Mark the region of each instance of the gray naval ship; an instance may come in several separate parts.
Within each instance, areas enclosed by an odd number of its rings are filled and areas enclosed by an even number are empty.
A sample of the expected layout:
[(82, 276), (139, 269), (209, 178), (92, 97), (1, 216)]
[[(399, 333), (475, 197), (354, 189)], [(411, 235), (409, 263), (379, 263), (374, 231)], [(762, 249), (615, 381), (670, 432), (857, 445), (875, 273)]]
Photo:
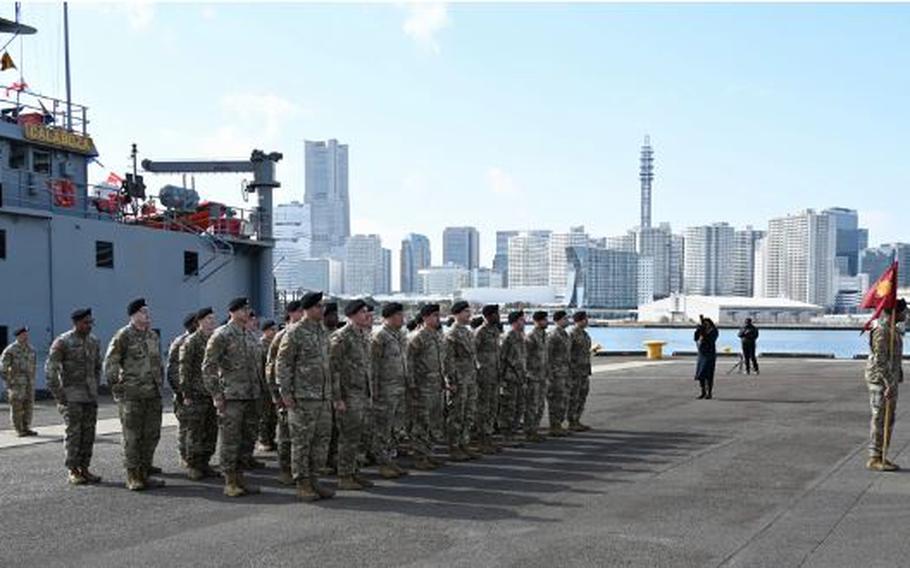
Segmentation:
[[(72, 102), (44, 96), (19, 84), (0, 90), (0, 207), (0, 349), (12, 341), (12, 330), (26, 324), (40, 361), (36, 388), (44, 388), (43, 364), (53, 337), (71, 328), (70, 315), (74, 308), (91, 307), (96, 324), (94, 332), (104, 345), (127, 320), (125, 307), (132, 298), (145, 297), (164, 349), (181, 330), (186, 313), (211, 305), (222, 316), (230, 298), (247, 295), (257, 313), (272, 316), (275, 302), (272, 263), (272, 190), (280, 186), (273, 175), (281, 154), (254, 150), (246, 161), (142, 161), (142, 170), (138, 170), (135, 144), (133, 148), (133, 171), (122, 176), (112, 172), (107, 184), (93, 185), (88, 182), (88, 164), (99, 155), (90, 134), (88, 108)], [(143, 172), (169, 174), (235, 173), (253, 177), (244, 190), (258, 195), (258, 205), (249, 211), (201, 199), (195, 190), (171, 185), (163, 187), (155, 198), (147, 194)], [(33, 34), (36, 29), (0, 18), (0, 38), (10, 33)]]

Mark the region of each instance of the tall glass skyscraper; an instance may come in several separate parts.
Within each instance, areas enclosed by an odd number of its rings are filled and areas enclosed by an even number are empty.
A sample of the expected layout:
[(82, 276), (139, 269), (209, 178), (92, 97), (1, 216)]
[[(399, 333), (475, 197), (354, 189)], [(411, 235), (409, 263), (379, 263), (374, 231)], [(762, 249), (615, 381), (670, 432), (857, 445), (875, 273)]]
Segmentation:
[(431, 266), (431, 252), (429, 239), (423, 235), (411, 233), (402, 240), (400, 258), (400, 290), (404, 293), (420, 293), (420, 288), (418, 278), (418, 271)]
[(350, 234), (350, 208), (348, 186), (348, 146), (333, 139), (326, 141), (305, 141), (305, 202), (310, 208), (312, 237), (311, 244), (311, 256), (316, 257), (326, 256), (342, 248)]
[(453, 264), (470, 270), (479, 267), (479, 233), (475, 227), (445, 227), (443, 234), (443, 265)]

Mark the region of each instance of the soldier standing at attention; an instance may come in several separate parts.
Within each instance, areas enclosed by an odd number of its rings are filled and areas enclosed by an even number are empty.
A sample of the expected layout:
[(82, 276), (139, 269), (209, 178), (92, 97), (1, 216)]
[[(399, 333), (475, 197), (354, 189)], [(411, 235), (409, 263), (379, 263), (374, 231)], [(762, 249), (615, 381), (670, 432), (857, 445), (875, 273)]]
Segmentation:
[(179, 358), (180, 348), (191, 334), (197, 330), (197, 312), (193, 312), (185, 317), (183, 322), (184, 332), (177, 336), (169, 346), (165, 375), (173, 394), (173, 407), (175, 416), (178, 421), (178, 450), (181, 466), (188, 467), (187, 453), (186, 449), (187, 441), (187, 429), (183, 396), (180, 390), (179, 365)]
[(269, 392), (276, 409), (277, 419), (277, 447), (279, 474), (278, 481), (285, 485), (292, 485), (294, 481), (291, 471), (291, 437), (288, 422), (288, 412), (281, 399), (276, 376), (276, 362), (278, 350), (281, 341), (290, 328), (301, 320), (304, 313), (300, 301), (295, 300), (288, 303), (286, 307), (286, 326), (277, 332), (269, 347), (266, 365), (266, 379), (269, 386)]
[(470, 436), (475, 422), (477, 403), (477, 363), (474, 339), (468, 326), (471, 316), (471, 311), (467, 302), (459, 301), (452, 305), (452, 314), (455, 320), (445, 339), (446, 350), (445, 365), (447, 387), (449, 391), (449, 400), (447, 411), (449, 452), (452, 461), (462, 461), (480, 458), (481, 454), (475, 452), (469, 448)]
[(526, 396), (527, 372), (526, 362), (527, 358), (524, 328), (525, 324), (523, 312), (515, 311), (509, 314), (508, 320), (510, 328), (503, 342), (501, 354), (501, 367), (503, 375), (504, 394), (501, 412), (501, 429), (505, 442), (510, 445), (514, 445), (515, 441), (514, 436), (518, 429), (521, 418), (520, 406), (519, 401)]
[(555, 437), (568, 436), (568, 431), (562, 427), (566, 416), (567, 396), (567, 389), (570, 379), (570, 339), (565, 329), (569, 323), (566, 311), (558, 310), (553, 315), (556, 326), (549, 334), (547, 340), (547, 346), (550, 384), (547, 393), (547, 403), (549, 411), (549, 417), (550, 435)]
[(372, 335), (370, 347), (372, 368), (373, 418), (373, 452), (379, 462), (379, 473), (383, 478), (392, 479), (405, 475), (407, 471), (396, 463), (393, 458), (397, 444), (397, 435), (403, 428), (406, 412), (405, 408), (408, 370), (406, 357), (407, 341), (403, 332), (404, 316), (403, 305), (397, 302), (389, 302), (382, 308), (383, 326)]
[(580, 421), (588, 394), (590, 381), (592, 346), (591, 339), (586, 330), (588, 323), (586, 311), (580, 311), (573, 314), (574, 327), (569, 334), (570, 338), (570, 371), (571, 383), (568, 412), (569, 430), (581, 432), (590, 430), (589, 426), (584, 425)]
[(344, 407), (344, 411), (336, 413), (339, 435), (338, 460), (338, 489), (343, 490), (360, 490), (370, 487), (374, 484), (359, 474), (358, 456), (364, 433), (364, 427), (371, 409), (370, 374), (371, 370), (370, 347), (370, 331), (372, 316), (368, 306), (362, 299), (349, 301), (345, 308), (347, 324), (330, 337), (330, 365), (333, 383), (339, 387), (334, 396), (336, 408)]
[(10, 407), (11, 423), (19, 437), (33, 436), (38, 434), (30, 428), (34, 403), (34, 393), (36, 366), (36, 352), (29, 342), (29, 329), (24, 326), (14, 331), (15, 341), (5, 348), (0, 356), (0, 367), (7, 390), (7, 397)]
[(536, 311), (532, 316), (534, 327), (526, 339), (528, 381), (525, 400), (524, 423), (526, 438), (532, 442), (542, 442), (545, 438), (538, 433), (542, 417), (544, 394), (546, 388), (549, 371), (547, 360), (547, 339), (546, 330), (548, 326), (547, 313), (543, 311)]
[[(337, 415), (333, 406), (330, 411), (331, 419), (331, 433), (326, 461), (326, 464), (320, 468), (320, 473), (327, 475), (334, 475), (337, 471), (338, 435), (339, 437)], [(329, 337), (344, 325), (340, 321), (338, 313), (338, 304), (335, 302), (328, 302), (323, 305), (323, 325)]]
[(266, 320), (262, 325), (262, 334), (260, 341), (261, 362), (263, 383), (263, 393), (259, 426), (259, 446), (262, 451), (271, 452), (276, 450), (275, 440), (276, 436), (277, 416), (275, 405), (271, 398), (266, 374), (267, 370), (267, 360), (270, 347), (279, 329), (273, 320)]
[(225, 479), (224, 494), (230, 498), (258, 492), (258, 488), (246, 484), (242, 474), (244, 451), (254, 441), (258, 420), (257, 405), (259, 400), (261, 385), (247, 327), (250, 311), (247, 299), (240, 297), (231, 301), (227, 307), (230, 314), (228, 323), (217, 328), (207, 342), (203, 363), (203, 376), (206, 388), (218, 413), (219, 433), (221, 439), (220, 462)]
[[(280, 343), (276, 360), (276, 372), (281, 398), (289, 413), (288, 417), (292, 441), (292, 470), (297, 486), (297, 497), (307, 502), (334, 496), (334, 491), (320, 486), (317, 477), (318, 470), (325, 465), (327, 450), (331, 434), (331, 422), (330, 401), (336, 400), (337, 386), (333, 384), (329, 363), (328, 336), (322, 324), (323, 310), (321, 305), (322, 293), (311, 292), (304, 295), (301, 301), (305, 317), (297, 324), (290, 327)], [(344, 411), (344, 402), (335, 402), (335, 408), (339, 413)]]
[(89, 471), (95, 437), (98, 405), (97, 398), (102, 371), (102, 361), (99, 341), (91, 332), (94, 321), (90, 309), (77, 309), (72, 314), (73, 329), (58, 336), (52, 344), (45, 368), (48, 389), (54, 396), (65, 423), (65, 444), (66, 457), (65, 464), (69, 472), (69, 483), (76, 485), (98, 482), (102, 479)]
[(203, 377), (203, 364), (207, 343), (216, 327), (216, 319), (211, 306), (200, 310), (196, 316), (198, 324), (197, 329), (185, 340), (180, 348), (178, 359), (179, 375), (179, 390), (182, 396), (187, 432), (186, 458), (189, 480), (198, 480), (208, 477), (214, 477), (218, 474), (210, 465), (210, 461), (216, 450), (218, 430), (218, 417), (210, 394), (206, 388)]
[(150, 312), (144, 298), (138, 298), (129, 303), (127, 309), (130, 322), (115, 333), (109, 345), (104, 362), (106, 380), (118, 405), (122, 431), (122, 440), (124, 455), (124, 466), (127, 472), (127, 488), (133, 491), (164, 486), (164, 481), (151, 479), (150, 475), (158, 472), (153, 466), (153, 459), (160, 437), (162, 414), (161, 388), (162, 384), (162, 366), (159, 335), (150, 328), (151, 322)]
[[(901, 468), (883, 456), (883, 447), (885, 436), (890, 440), (895, 418), (899, 385), (903, 380), (902, 364), (903, 350), (903, 339), (899, 331), (892, 334), (891, 322), (892, 310), (896, 325), (905, 321), (907, 314), (907, 302), (901, 297), (893, 309), (886, 308), (879, 319), (874, 322), (870, 337), (870, 355), (866, 363), (865, 378), (870, 395), (871, 417), (869, 452), (869, 459), (865, 467), (874, 471), (895, 471)], [(889, 422), (884, 422), (887, 413)]]
[[(249, 365), (254, 371), (254, 379), (258, 384), (253, 413), (252, 422), (245, 422), (240, 462), (242, 468), (246, 470), (265, 468), (265, 464), (254, 458), (254, 454), (258, 433), (263, 404), (267, 394), (264, 373), (263, 359), (264, 355), (260, 339), (259, 319), (251, 309), (250, 316), (245, 326), (247, 344), (247, 354), (250, 359)], [(241, 476), (241, 481), (245, 480)]]
[(482, 308), (483, 322), (474, 333), (474, 340), (478, 365), (477, 378), (478, 389), (477, 418), (476, 432), (480, 451), (486, 454), (496, 453), (498, 449), (494, 444), (492, 439), (499, 409), (499, 392), (500, 388), (499, 375), (500, 330), (499, 325), (500, 320), (499, 309), (497, 305), (487, 305)]
[(432, 458), (433, 438), (431, 413), (440, 398), (444, 379), (444, 347), (440, 332), (439, 304), (425, 304), (420, 311), (420, 326), (409, 338), (407, 349), (408, 383), (409, 396), (412, 406), (412, 425), (411, 432), (416, 458), (414, 468), (418, 470), (430, 470), (438, 468), (440, 463)]

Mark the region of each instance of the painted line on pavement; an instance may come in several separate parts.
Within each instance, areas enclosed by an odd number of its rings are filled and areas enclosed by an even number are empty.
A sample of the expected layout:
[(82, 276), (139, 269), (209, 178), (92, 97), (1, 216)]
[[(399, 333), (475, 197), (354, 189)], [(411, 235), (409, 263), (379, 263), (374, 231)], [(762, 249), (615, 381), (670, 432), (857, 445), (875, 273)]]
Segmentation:
[[(0, 430), (0, 450), (10, 448), (21, 447), (54, 442), (63, 442), (65, 431), (65, 424), (58, 424), (46, 426), (35, 427), (31, 428), (38, 432), (38, 436), (24, 437), (19, 438), (13, 430)], [(121, 430), (120, 418), (109, 418), (96, 421), (96, 436), (119, 434)], [(162, 427), (177, 426), (176, 416), (170, 411), (162, 415)]]
[(625, 362), (596, 365), (592, 366), (592, 373), (600, 373), (633, 369), (651, 366), (659, 366), (677, 363), (681, 361), (669, 360), (656, 360), (654, 361), (629, 361)]

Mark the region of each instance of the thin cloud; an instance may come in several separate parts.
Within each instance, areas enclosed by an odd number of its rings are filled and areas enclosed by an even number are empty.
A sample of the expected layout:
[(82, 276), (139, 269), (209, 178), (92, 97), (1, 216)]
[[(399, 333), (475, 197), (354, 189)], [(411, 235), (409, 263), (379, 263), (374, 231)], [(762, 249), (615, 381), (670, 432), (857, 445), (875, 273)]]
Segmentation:
[(126, 4), (125, 8), (130, 26), (135, 30), (142, 31), (149, 29), (154, 21), (155, 15), (155, 8), (153, 2), (138, 1), (140, 2), (130, 2)]
[(492, 167), (487, 172), (487, 183), (492, 192), (496, 194), (507, 195), (516, 195), (520, 192), (512, 177), (501, 169), (497, 167)]
[(402, 26), (404, 33), (410, 37), (419, 45), (435, 54), (440, 53), (440, 47), (436, 37), (438, 33), (449, 25), (450, 21), (446, 4), (440, 3), (418, 3), (407, 6), (408, 15)]

